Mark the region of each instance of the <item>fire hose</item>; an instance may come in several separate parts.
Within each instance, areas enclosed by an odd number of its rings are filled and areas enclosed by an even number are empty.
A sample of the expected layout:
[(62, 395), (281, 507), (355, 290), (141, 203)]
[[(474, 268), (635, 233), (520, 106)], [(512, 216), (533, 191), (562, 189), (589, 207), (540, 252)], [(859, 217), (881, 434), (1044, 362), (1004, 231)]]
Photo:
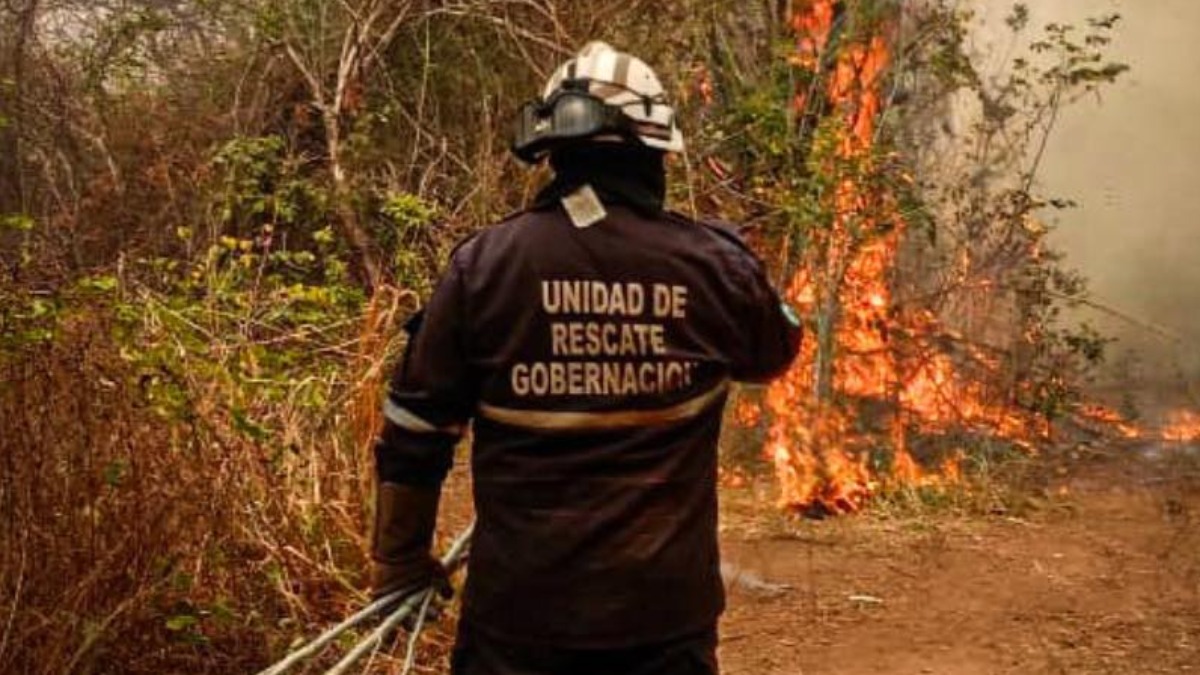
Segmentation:
[[(395, 630), (403, 621), (416, 613), (409, 635), (404, 673), (410, 672), (414, 660), (416, 640), (424, 624), (436, 592), (431, 586), (414, 590), (410, 589), (395, 592), (376, 600), (307, 643), (302, 645), (271, 666), (261, 671), (256, 675), (280, 675), (316, 654), (347, 631), (366, 622), (388, 608), (395, 607), (372, 632), (353, 646), (325, 675), (344, 675), (365, 656), (376, 652), (388, 634)], [(440, 561), (448, 572), (452, 573), (466, 564), (474, 523), (459, 534)]]

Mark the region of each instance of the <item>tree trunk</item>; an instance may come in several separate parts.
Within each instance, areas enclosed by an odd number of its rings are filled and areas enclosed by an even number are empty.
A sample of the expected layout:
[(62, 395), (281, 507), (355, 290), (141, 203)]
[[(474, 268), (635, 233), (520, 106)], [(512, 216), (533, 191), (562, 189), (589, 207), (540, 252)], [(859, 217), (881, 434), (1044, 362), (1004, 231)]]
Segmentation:
[(833, 401), (836, 352), (836, 338), (841, 309), (840, 302), (836, 288), (825, 288), (816, 315), (816, 351), (814, 359), (814, 398), (817, 403), (825, 404)]
[(35, 27), (40, 0), (27, 0), (24, 6), (12, 9), (16, 17), (16, 33), (14, 37), (12, 51), (13, 75), (11, 103), (11, 129), (8, 135), (8, 157), (14, 194), (10, 195), (15, 202), (17, 212), (28, 213), (29, 199), (23, 161), (24, 152), (23, 143), (25, 131), (24, 118), (25, 94), (27, 83), (26, 67), (27, 63), (27, 45)]
[(335, 208), (338, 219), (339, 228), (357, 255), (359, 271), (369, 291), (377, 289), (383, 280), (381, 266), (377, 257), (371, 236), (360, 224), (352, 199), (352, 194), (341, 157), (341, 136), (340, 123), (336, 110), (327, 110), (323, 115), (330, 168), (334, 185)]

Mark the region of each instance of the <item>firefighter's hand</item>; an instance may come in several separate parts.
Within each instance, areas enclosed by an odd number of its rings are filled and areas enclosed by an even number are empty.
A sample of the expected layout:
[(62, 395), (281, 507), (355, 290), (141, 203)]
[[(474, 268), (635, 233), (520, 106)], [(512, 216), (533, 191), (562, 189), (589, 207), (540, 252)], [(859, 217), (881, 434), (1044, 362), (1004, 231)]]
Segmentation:
[(373, 565), (371, 595), (373, 601), (399, 591), (404, 591), (403, 599), (415, 593), (431, 587), (443, 598), (450, 598), (453, 594), (448, 573), (441, 563), (428, 554), (419, 559), (401, 562), (387, 562), (375, 561)]
[[(392, 564), (375, 562), (372, 572), (372, 601), (402, 591), (400, 597), (393, 601), (381, 612), (381, 616), (387, 616), (396, 611), (405, 602), (431, 588), (436, 592), (435, 596), (428, 606), (424, 621), (429, 622), (439, 619), (442, 612), (441, 605), (454, 594), (447, 571), (436, 559), (426, 555), (425, 561), (415, 564)], [(417, 603), (401, 622), (400, 627), (410, 632), (416, 628), (423, 603)], [(385, 637), (385, 642), (392, 642), (395, 638), (395, 629)]]

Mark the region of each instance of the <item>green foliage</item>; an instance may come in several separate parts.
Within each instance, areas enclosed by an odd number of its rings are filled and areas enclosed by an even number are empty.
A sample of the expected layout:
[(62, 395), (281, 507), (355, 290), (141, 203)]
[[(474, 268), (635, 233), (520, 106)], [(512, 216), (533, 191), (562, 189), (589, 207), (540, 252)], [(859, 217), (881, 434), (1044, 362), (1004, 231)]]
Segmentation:
[(56, 334), (59, 318), (59, 305), (55, 299), (18, 291), (0, 290), (0, 361), (6, 355), (19, 356), (24, 350), (52, 342)]
[(380, 209), (391, 225), (403, 234), (407, 234), (431, 224), (438, 213), (436, 209), (417, 196), (409, 193), (389, 194)]
[[(0, 94), (2, 94), (7, 102), (15, 88), (15, 81), (11, 78), (0, 75)], [(11, 125), (11, 120), (6, 113), (4, 109), (0, 108), (0, 131), (3, 131)]]
[(92, 292), (100, 294), (110, 293), (117, 290), (120, 283), (117, 277), (110, 275), (101, 275), (97, 276), (84, 277), (77, 282), (77, 288), (83, 292)]
[(1077, 27), (1067, 24), (1053, 23), (1046, 25), (1044, 37), (1031, 44), (1032, 53), (1052, 56), (1054, 60), (1050, 66), (1038, 74), (1038, 80), (1045, 85), (1062, 89), (1074, 95), (1094, 92), (1099, 86), (1112, 83), (1130, 68), (1125, 64), (1105, 61), (1103, 49), (1112, 42), (1111, 34), (1121, 19), (1121, 14), (1111, 14), (1100, 17), (1090, 18), (1087, 22), (1088, 29), (1080, 41)]
[(29, 232), (33, 230), (36, 224), (34, 219), (30, 216), (25, 214), (7, 214), (0, 217), (0, 230), (5, 229), (20, 232)]
[(427, 296), (432, 290), (430, 267), (431, 262), (428, 244), (431, 240), (430, 228), (437, 216), (436, 208), (415, 195), (408, 193), (393, 193), (385, 198), (380, 211), (388, 226), (388, 232), (381, 239), (388, 248), (393, 251), (394, 278), (400, 286), (412, 289), (422, 296)]
[[(117, 305), (123, 357), (139, 374), (153, 409), (167, 421), (207, 427), (208, 432), (267, 447), (278, 458), (293, 431), (283, 427), (287, 417), (278, 417), (281, 406), (302, 410), (315, 422), (325, 418), (345, 363), (335, 346), (351, 341), (366, 297), (350, 275), (344, 253), (328, 223), (325, 192), (301, 172), (301, 164), (288, 156), (282, 137), (237, 137), (223, 144), (211, 159), (214, 209), (206, 243), (194, 227), (178, 226), (175, 235), (189, 247), (190, 257), (158, 257), (141, 262), (135, 296)], [(88, 279), (84, 285), (94, 291), (117, 290), (113, 278)], [(210, 413), (201, 419), (194, 412), (202, 399)]]
[(105, 465), (103, 472), (103, 479), (105, 484), (110, 487), (115, 488), (120, 486), (128, 471), (128, 463), (124, 461), (116, 460)]
[(184, 631), (197, 625), (199, 621), (195, 616), (187, 615), (177, 615), (169, 618), (164, 625), (169, 631), (176, 632)]
[(267, 250), (259, 240), (223, 237), (195, 261), (184, 266), (173, 260), (160, 260), (150, 264), (163, 291), (143, 290), (142, 312), (125, 331), (125, 354), (144, 372), (150, 373), (151, 391), (161, 414), (176, 420), (192, 420), (196, 391), (190, 387), (208, 383), (206, 393), (222, 414), (206, 422), (226, 424), (233, 433), (255, 443), (275, 444), (283, 438), (282, 430), (265, 425), (261, 418), (275, 406), (287, 401), (317, 415), (325, 414), (330, 397), (328, 386), (334, 383), (342, 364), (337, 359), (323, 356), (320, 348), (351, 339), (365, 296), (347, 277), (344, 264), (331, 252)]
[(219, 177), (219, 187), (216, 195), (217, 219), (225, 232), (244, 233), (257, 226), (268, 225), (274, 228), (289, 227), (299, 233), (313, 229), (321, 225), (328, 216), (328, 196), (322, 187), (312, 179), (302, 174), (302, 164), (287, 155), (284, 139), (278, 136), (233, 138), (218, 149), (213, 159), (213, 166)]

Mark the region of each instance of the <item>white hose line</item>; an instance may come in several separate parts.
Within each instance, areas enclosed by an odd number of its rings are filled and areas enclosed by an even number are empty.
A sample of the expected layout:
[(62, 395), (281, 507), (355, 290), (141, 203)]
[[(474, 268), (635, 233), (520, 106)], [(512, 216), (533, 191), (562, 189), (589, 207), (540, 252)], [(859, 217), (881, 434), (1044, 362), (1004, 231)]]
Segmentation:
[(343, 633), (370, 618), (382, 610), (392, 605), (406, 595), (404, 591), (398, 591), (381, 598), (371, 603), (366, 607), (325, 632), (318, 637), (294, 651), (275, 664), (259, 672), (258, 675), (278, 675), (286, 671), (305, 659), (315, 654)]
[[(370, 618), (410, 594), (407, 601), (384, 620), (386, 625), (389, 621), (393, 627), (413, 610), (422, 597), (433, 595), (429, 589), (425, 592), (400, 590), (380, 598), (325, 632), (310, 642), (303, 645), (273, 665), (261, 671), (256, 675), (280, 675), (304, 660), (314, 655), (345, 632)], [(450, 571), (457, 569), (465, 560), (474, 527), (473, 521), (455, 540), (442, 559), (442, 564)], [(355, 649), (370, 641), (370, 637), (357, 645)], [(365, 650), (355, 658), (361, 658)]]
[(433, 598), (431, 593), (423, 604), (417, 616), (416, 621), (411, 630), (406, 650), (406, 654), (404, 666), (401, 675), (409, 675), (415, 665), (416, 655), (416, 646), (417, 640), (429, 614), (430, 607), (430, 603)]
[(417, 606), (418, 602), (422, 604), (428, 603), (435, 591), (431, 588), (406, 600), (402, 606), (389, 616), (366, 638), (353, 647), (334, 667), (327, 671), (324, 675), (345, 675), (354, 664), (364, 656), (376, 649), (386, 636), (398, 626)]
[[(377, 649), (387, 634), (393, 630), (420, 604), (421, 613), (411, 632), (409, 643), (409, 653), (406, 659), (406, 663), (411, 661), (416, 639), (423, 624), (429, 605), (437, 592), (432, 588), (428, 588), (422, 593), (412, 596), (390, 615), (369, 635), (355, 646), (330, 670), (326, 671), (325, 675), (345, 675), (354, 664), (366, 655)], [(465, 559), (474, 526), (473, 522), (454, 542), (441, 561), (446, 570), (452, 573)]]

